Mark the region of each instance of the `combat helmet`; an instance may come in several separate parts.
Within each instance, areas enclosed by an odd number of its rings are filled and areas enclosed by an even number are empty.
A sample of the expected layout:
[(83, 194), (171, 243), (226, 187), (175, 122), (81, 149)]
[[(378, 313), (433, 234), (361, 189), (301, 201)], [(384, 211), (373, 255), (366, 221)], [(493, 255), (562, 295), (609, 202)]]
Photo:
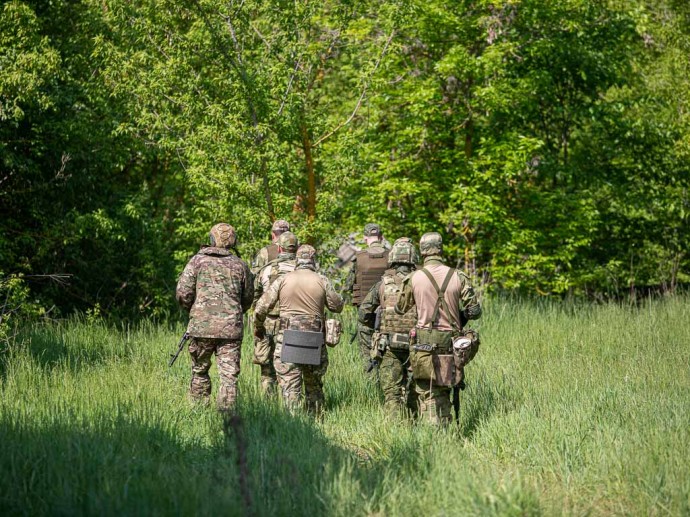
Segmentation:
[(419, 254), (416, 247), (410, 238), (403, 237), (396, 240), (393, 244), (388, 256), (388, 265), (389, 267), (395, 264), (402, 264), (415, 265), (419, 264), (420, 260)]
[(298, 246), (298, 240), (295, 234), (289, 231), (285, 231), (279, 236), (277, 240), (277, 244), (284, 252), (291, 253), (296, 253)]
[(437, 232), (430, 232), (423, 235), (420, 240), (420, 250), (422, 256), (441, 255), (443, 251), (442, 236)]
[(219, 223), (212, 227), (209, 234), (210, 242), (211, 246), (223, 248), (231, 248), (235, 246), (237, 241), (236, 233), (234, 227), (226, 223)]

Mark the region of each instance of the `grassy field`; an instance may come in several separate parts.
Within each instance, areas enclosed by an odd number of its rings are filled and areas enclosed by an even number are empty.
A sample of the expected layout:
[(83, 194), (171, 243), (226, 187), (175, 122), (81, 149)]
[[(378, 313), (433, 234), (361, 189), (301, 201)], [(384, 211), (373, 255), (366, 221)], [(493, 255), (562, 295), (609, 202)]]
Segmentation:
[[(261, 400), (258, 389), (258, 368), (250, 364), (250, 339), (244, 341), (238, 417), (225, 423), (213, 408), (192, 407), (186, 400), (190, 361), (185, 354), (171, 370), (166, 361), (183, 329), (149, 325), (117, 330), (93, 321), (75, 321), (30, 329), (25, 342), (1, 353), (2, 396), (0, 406), (0, 510), (1, 514), (56, 515), (387, 515), (690, 515), (690, 298), (678, 297), (643, 303), (636, 307), (487, 301), (481, 324), (483, 348), (468, 369), (468, 388), (463, 394), (460, 424), (444, 431), (385, 418), (376, 386), (365, 377), (355, 351), (346, 341), (331, 352), (331, 364), (326, 380), (327, 413), (322, 422), (286, 413), (277, 402)], [(353, 328), (353, 313), (343, 316), (347, 327)]]

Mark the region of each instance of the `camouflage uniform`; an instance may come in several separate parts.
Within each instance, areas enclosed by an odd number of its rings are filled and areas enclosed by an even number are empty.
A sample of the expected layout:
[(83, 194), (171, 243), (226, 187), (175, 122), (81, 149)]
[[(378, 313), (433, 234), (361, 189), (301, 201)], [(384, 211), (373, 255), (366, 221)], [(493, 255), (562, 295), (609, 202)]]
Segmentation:
[(409, 333), (416, 323), (416, 311), (413, 306), (405, 315), (398, 315), (394, 309), (400, 294), (403, 280), (415, 267), (419, 260), (418, 252), (410, 239), (402, 238), (395, 241), (388, 257), (390, 267), (383, 275), (382, 280), (373, 286), (359, 307), (358, 315), (360, 324), (364, 325), (375, 319), (377, 309), (381, 313), (380, 326), (374, 333), (372, 355), (380, 361), (379, 370), (380, 383), (384, 394), (384, 408), (391, 414), (396, 414), (405, 409), (415, 410), (413, 392), (410, 388), (408, 371), (409, 351)]
[[(255, 278), (254, 295), (255, 303), (261, 297), (278, 278), (294, 270), (296, 266), (295, 253), (297, 249), (298, 242), (296, 237), (292, 232), (286, 231), (279, 236), (277, 241), (279, 252), (277, 258), (266, 264)], [(255, 339), (254, 346), (254, 363), (260, 365), (261, 371), (261, 386), (264, 394), (271, 394), (275, 392), (277, 381), (276, 373), (273, 363), (273, 356), (275, 349), (275, 337), (278, 333), (280, 324), (279, 313), (277, 308), (267, 314), (264, 324), (267, 333), (263, 339)]]
[(304, 384), (304, 397), (308, 411), (318, 415), (324, 407), (323, 379), (328, 367), (327, 347), (323, 345), (321, 351), (321, 364), (316, 366), (285, 363), (280, 360), (283, 340), (283, 330), (288, 329), (314, 331), (324, 331), (325, 308), (337, 313), (342, 311), (343, 301), (340, 295), (336, 292), (328, 279), (315, 271), (314, 248), (308, 245), (302, 245), (297, 252), (297, 266), (295, 270), (277, 279), (257, 303), (255, 311), (254, 322), (256, 331), (260, 333), (264, 330), (264, 323), (268, 314), (278, 305), (281, 325), (276, 341), (276, 348), (274, 354), (274, 364), (283, 398), (288, 407), (295, 408), (302, 404), (302, 384)]
[[(364, 297), (375, 283), (379, 281), (382, 274), (388, 267), (388, 257), (389, 251), (384, 246), (382, 241), (377, 241), (369, 244), (367, 250), (357, 251), (346, 281), (344, 291), (351, 293), (352, 305), (358, 308)], [(371, 352), (371, 340), (373, 332), (373, 322), (369, 324), (358, 323), (357, 330), (360, 354), (364, 361), (368, 364)], [(369, 223), (364, 228), (364, 237), (381, 237), (382, 233), (379, 224)]]
[(190, 319), (187, 330), (192, 339), (188, 348), (192, 359), (192, 376), (189, 393), (190, 397), (195, 400), (207, 401), (211, 393), (211, 382), (208, 372), (211, 365), (211, 356), (215, 353), (217, 357), (220, 385), (217, 401), (219, 409), (229, 409), (234, 405), (237, 394), (237, 382), (240, 370), (240, 350), (243, 333), (243, 313), (250, 308), (253, 298), (252, 276), (246, 264), (227, 249), (235, 245), (236, 238), (234, 228), (222, 222), (211, 229), (211, 246), (205, 246), (188, 262), (177, 283), (176, 296), (178, 303), (189, 312)]
[[(424, 259), (424, 266), (407, 277), (403, 282), (403, 290), (395, 308), (397, 314), (403, 314), (415, 306), (417, 307), (417, 324), (415, 328), (416, 336), (410, 352), (410, 361), (415, 377), (413, 382), (418, 399), (420, 416), (437, 425), (447, 425), (451, 420), (450, 387), (435, 386), (430, 379), (432, 375), (418, 374), (418, 370), (424, 370), (427, 374), (435, 355), (452, 353), (452, 338), (462, 327), (462, 321), (480, 318), (481, 308), (468, 278), (462, 271), (456, 270), (448, 276), (451, 269), (443, 264), (442, 256), (442, 240), (440, 234), (433, 232), (423, 235), (420, 241), (420, 249)], [(438, 298), (437, 291), (423, 270), (431, 274), (437, 285), (441, 286), (448, 277), (444, 299), (449, 315), (442, 305), (434, 321), (434, 313)], [(430, 345), (434, 349), (430, 352), (415, 348), (421, 345)]]
[(273, 242), (259, 250), (252, 263), (251, 270), (254, 275), (258, 274), (262, 268), (266, 266), (271, 261), (276, 259), (279, 252), (278, 249), (277, 239), (282, 233), (290, 230), (290, 226), (287, 221), (280, 219), (273, 223), (271, 232)]

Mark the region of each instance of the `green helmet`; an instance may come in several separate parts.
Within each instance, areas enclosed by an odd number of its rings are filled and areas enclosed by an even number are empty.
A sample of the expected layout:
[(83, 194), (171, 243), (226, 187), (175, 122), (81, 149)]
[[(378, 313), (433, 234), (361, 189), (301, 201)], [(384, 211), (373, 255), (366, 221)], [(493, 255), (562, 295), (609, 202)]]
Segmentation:
[(209, 237), (211, 246), (225, 248), (231, 248), (236, 245), (237, 239), (235, 230), (231, 225), (224, 223), (220, 223), (213, 226), (210, 231)]
[(441, 255), (443, 251), (442, 236), (437, 232), (430, 232), (423, 235), (420, 240), (420, 250), (422, 256), (437, 255)]
[(416, 247), (410, 238), (403, 237), (396, 240), (393, 244), (388, 256), (388, 265), (399, 264), (417, 265), (420, 261), (419, 254)]
[(289, 231), (285, 231), (279, 236), (277, 240), (277, 244), (284, 252), (291, 253), (295, 253), (298, 247), (298, 240), (294, 233)]

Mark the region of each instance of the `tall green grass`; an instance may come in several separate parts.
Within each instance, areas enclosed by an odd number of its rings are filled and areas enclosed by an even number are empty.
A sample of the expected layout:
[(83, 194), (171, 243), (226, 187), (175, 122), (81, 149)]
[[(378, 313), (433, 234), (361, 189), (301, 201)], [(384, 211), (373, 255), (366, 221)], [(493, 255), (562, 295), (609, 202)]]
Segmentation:
[[(1, 514), (206, 515), (584, 515), (690, 515), (690, 299), (677, 297), (643, 303), (639, 306), (538, 303), (506, 299), (486, 301), (480, 354), (468, 368), (468, 389), (463, 392), (460, 423), (445, 431), (386, 417), (374, 382), (364, 375), (361, 360), (346, 338), (331, 354), (326, 384), (327, 412), (322, 421), (285, 412), (278, 401), (266, 401), (260, 397), (258, 367), (251, 365), (250, 338), (244, 342), (238, 419), (226, 423), (214, 409), (189, 405), (185, 397), (189, 378), (189, 360), (186, 354), (169, 370), (166, 361), (183, 329), (146, 324), (121, 330), (80, 319), (27, 330), (25, 342), (4, 352), (0, 366), (2, 385), (0, 408), (0, 510)], [(353, 329), (354, 315), (345, 313), (346, 328)]]

